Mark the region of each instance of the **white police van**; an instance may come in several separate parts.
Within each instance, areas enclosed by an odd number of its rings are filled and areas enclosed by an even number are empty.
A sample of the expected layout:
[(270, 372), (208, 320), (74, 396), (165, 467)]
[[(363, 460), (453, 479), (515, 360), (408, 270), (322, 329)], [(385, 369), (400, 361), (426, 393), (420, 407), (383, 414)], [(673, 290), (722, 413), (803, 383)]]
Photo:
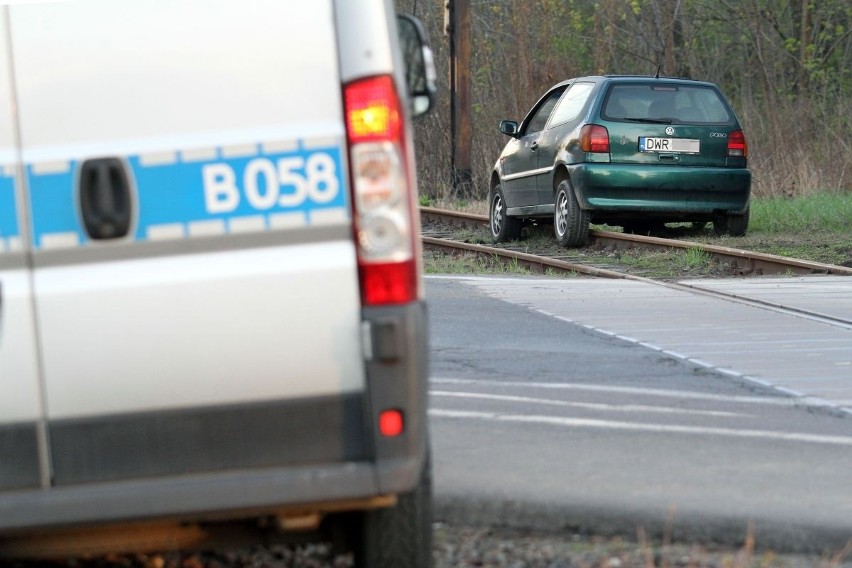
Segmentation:
[(254, 527), (315, 528), (320, 520), (340, 520), (361, 564), (372, 566), (429, 566), (429, 485), (426, 422), (426, 339), (410, 115), (428, 110), (432, 92), (431, 59), (417, 20), (396, 18), (391, 0), (144, 0), (72, 0), (10, 3), (0, 7), (0, 554), (70, 554), (101, 549), (106, 534), (112, 547), (196, 545), (227, 521)]

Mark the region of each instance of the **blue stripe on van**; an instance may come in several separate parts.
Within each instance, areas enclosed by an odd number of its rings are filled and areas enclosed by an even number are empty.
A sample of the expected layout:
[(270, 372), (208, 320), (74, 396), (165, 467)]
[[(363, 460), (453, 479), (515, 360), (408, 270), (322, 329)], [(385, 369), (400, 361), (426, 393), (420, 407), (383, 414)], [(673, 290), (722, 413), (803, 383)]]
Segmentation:
[(17, 217), (14, 178), (0, 174), (0, 239), (6, 239), (19, 236), (20, 234)]
[(76, 168), (76, 162), (70, 162), (70, 166), (63, 173), (36, 173), (33, 165), (29, 164), (24, 167), (28, 182), (31, 204), (31, 222), (33, 226), (33, 235), (35, 246), (40, 247), (43, 235), (68, 234), (74, 234), (78, 243), (84, 241), (84, 234), (77, 215), (77, 202), (73, 193)]
[[(249, 231), (277, 229), (276, 218), (287, 216), (287, 226), (308, 226), (322, 222), (324, 213), (333, 213), (332, 219), (340, 223), (349, 219), (347, 190), (343, 183), (341, 149), (334, 145), (306, 148), (304, 144), (294, 145), (293, 149), (283, 152), (263, 153), (259, 144), (250, 156), (229, 157), (226, 149), (216, 149), (208, 159), (198, 161), (180, 160), (181, 152), (166, 153), (155, 159), (145, 156), (128, 156), (126, 161), (138, 201), (135, 227), (131, 239), (145, 242), (165, 229), (170, 238), (193, 236), (193, 227), (212, 226), (214, 232), (229, 233), (249, 223)], [(76, 185), (78, 161), (70, 161), (67, 168), (39, 169), (30, 164), (26, 169), (29, 183), (32, 212), (34, 246), (39, 250), (59, 238), (65, 247), (89, 243), (79, 213)]]

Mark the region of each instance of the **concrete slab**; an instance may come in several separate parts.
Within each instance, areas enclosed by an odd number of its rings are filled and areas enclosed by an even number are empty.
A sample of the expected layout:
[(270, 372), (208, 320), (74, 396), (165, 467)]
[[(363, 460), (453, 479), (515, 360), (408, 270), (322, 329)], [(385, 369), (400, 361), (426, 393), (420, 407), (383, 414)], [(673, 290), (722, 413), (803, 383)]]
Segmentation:
[[(574, 279), (548, 279), (465, 277), (460, 280), (494, 297), (666, 352), (674, 356), (724, 371), (801, 396), (817, 398), (829, 404), (852, 411), (852, 328), (710, 296), (633, 281), (578, 278)], [(852, 277), (807, 276), (806, 277), (683, 281), (686, 285), (732, 293), (741, 297), (823, 314), (852, 321)]]

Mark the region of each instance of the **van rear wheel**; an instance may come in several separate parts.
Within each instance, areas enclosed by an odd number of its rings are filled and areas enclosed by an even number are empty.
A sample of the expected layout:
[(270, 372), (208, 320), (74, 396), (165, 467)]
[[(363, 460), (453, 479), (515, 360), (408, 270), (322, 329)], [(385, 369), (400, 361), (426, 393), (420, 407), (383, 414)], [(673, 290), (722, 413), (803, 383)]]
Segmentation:
[(399, 494), (396, 506), (364, 512), (353, 542), (355, 566), (359, 568), (429, 568), (433, 567), (432, 554), (432, 504), (431, 469), (430, 460), (427, 458), (419, 483), (410, 493)]

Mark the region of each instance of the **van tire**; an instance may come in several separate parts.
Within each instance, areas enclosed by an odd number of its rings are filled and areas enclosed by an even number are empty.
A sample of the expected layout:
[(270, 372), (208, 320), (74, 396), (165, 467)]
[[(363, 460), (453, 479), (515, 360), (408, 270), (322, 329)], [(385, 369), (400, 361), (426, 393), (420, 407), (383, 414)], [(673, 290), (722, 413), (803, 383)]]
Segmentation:
[(353, 549), (356, 568), (432, 568), (432, 489), (430, 460), (427, 458), (417, 486), (411, 492), (399, 494), (396, 506), (364, 512)]

